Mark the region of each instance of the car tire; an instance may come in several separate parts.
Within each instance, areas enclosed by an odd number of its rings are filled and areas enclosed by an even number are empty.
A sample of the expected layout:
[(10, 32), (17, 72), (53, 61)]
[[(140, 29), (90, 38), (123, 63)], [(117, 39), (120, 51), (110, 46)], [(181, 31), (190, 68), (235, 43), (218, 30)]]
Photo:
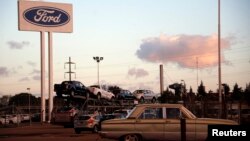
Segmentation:
[(70, 92), (70, 96), (73, 97), (75, 96), (75, 92), (73, 90)]
[(76, 134), (80, 134), (81, 132), (81, 130), (76, 128), (74, 129)]
[(123, 141), (141, 141), (141, 139), (139, 135), (133, 134), (127, 134), (129, 135), (125, 135), (123, 138)]
[(62, 94), (61, 93), (57, 93), (55, 94), (59, 97), (62, 97)]
[(144, 103), (145, 101), (143, 97), (141, 97), (139, 101), (141, 102), (139, 103)]
[(101, 100), (101, 93), (98, 93), (97, 95), (97, 99), (100, 100)]
[(152, 98), (151, 102), (154, 103), (156, 102), (156, 98), (154, 96), (153, 99)]
[(89, 100), (90, 95), (89, 92), (86, 92), (86, 96), (85, 94), (87, 100), (88, 98)]
[(97, 125), (96, 124), (93, 128), (92, 132), (94, 133), (98, 133), (99, 129)]

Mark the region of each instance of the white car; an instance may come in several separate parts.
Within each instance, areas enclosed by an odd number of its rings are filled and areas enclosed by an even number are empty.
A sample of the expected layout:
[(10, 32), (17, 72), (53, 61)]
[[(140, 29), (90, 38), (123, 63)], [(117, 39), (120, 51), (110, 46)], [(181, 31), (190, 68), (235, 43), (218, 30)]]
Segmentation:
[(21, 123), (22, 119), (21, 115), (19, 114), (13, 114), (11, 115), (6, 115), (6, 119), (7, 117), (9, 121), (9, 124), (17, 124)]
[(0, 118), (0, 125), (4, 125), (9, 124), (9, 120), (7, 116), (3, 115), (1, 115)]
[(95, 85), (91, 85), (93, 86), (89, 86), (88, 88), (90, 92), (96, 96), (99, 101), (102, 97), (103, 98), (109, 100), (114, 100), (115, 96), (114, 94), (107, 89), (107, 87), (103, 86)]
[(155, 103), (157, 99), (157, 93), (156, 95), (153, 91), (149, 90), (139, 89), (141, 90), (135, 90), (133, 93), (134, 96), (141, 102), (145, 102), (145, 100), (151, 100), (152, 103)]
[(29, 114), (21, 114), (22, 121), (29, 121), (31, 119)]

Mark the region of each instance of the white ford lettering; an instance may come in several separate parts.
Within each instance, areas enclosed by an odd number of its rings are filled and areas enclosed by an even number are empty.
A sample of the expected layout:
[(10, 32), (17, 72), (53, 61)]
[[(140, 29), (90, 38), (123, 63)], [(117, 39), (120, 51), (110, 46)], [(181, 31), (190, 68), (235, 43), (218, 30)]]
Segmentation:
[(59, 23), (61, 21), (60, 16), (61, 18), (61, 14), (60, 14), (57, 16), (49, 16), (46, 14), (50, 13), (48, 14), (52, 14), (56, 11), (44, 10), (46, 9), (41, 9), (37, 11), (37, 15), (33, 17), (35, 18), (33, 19), (37, 22), (41, 22), (40, 21), (47, 23), (45, 22), (50, 22)]
[(220, 131), (217, 129), (212, 129), (212, 136), (246, 136), (246, 134), (247, 136), (246, 131), (234, 131), (231, 129), (228, 131)]

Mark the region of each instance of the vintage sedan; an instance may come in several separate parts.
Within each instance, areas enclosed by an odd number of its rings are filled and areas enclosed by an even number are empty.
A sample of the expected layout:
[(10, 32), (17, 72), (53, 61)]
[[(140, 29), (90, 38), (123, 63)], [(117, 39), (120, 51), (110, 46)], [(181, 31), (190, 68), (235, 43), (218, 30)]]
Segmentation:
[(168, 140), (181, 140), (181, 119), (186, 119), (186, 140), (206, 140), (207, 136), (208, 125), (220, 124), (221, 125), (237, 125), (236, 121), (222, 119), (198, 118), (182, 105), (180, 104), (141, 104), (134, 107), (134, 108), (127, 117), (126, 119), (115, 119), (109, 120), (102, 122), (102, 126), (101, 130), (99, 134), (102, 138), (106, 138), (115, 139), (126, 141), (133, 141), (152, 140), (156, 141), (157, 140), (167, 141)]

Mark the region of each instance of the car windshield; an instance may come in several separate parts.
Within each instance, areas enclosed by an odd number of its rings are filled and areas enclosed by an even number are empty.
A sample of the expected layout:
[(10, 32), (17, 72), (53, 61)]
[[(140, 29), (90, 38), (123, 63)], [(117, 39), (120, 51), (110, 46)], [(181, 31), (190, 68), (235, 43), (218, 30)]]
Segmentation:
[(100, 88), (100, 86), (96, 85), (92, 85), (89, 87)]
[(184, 109), (183, 111), (190, 116), (190, 117), (195, 119), (196, 118), (197, 118), (195, 115), (186, 108), (184, 107), (181, 108)]

